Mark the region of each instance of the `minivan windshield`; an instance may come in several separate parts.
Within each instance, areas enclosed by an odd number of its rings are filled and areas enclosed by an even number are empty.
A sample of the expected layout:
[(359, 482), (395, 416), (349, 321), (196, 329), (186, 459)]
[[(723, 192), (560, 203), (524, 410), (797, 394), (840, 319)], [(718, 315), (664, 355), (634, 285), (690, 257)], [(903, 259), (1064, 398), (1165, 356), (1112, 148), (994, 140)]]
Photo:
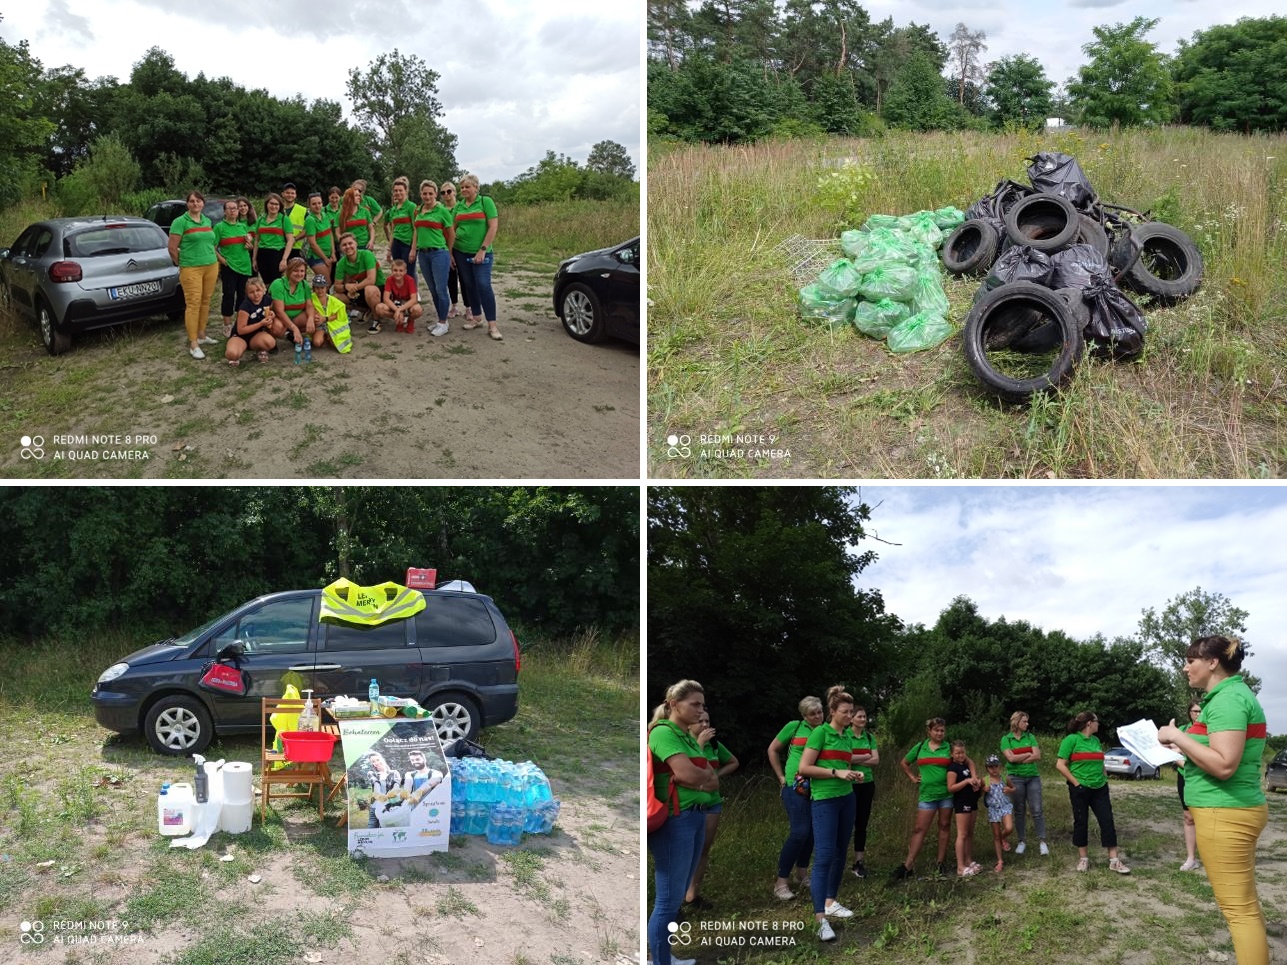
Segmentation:
[(169, 641), (169, 645), (181, 647), (189, 646), (197, 640), (204, 633), (229, 617), (233, 611), (227, 611), (194, 629)]

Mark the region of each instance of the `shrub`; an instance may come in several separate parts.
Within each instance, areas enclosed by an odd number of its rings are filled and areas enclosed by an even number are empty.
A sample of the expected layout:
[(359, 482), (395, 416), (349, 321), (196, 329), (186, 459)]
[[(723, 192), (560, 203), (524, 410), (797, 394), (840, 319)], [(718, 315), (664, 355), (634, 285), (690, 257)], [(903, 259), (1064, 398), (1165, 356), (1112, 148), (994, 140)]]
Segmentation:
[(101, 203), (108, 208), (117, 208), (122, 197), (134, 189), (140, 177), (140, 166), (126, 147), (115, 133), (98, 137), (90, 147), (90, 158), (79, 170), (86, 182), (92, 187)]

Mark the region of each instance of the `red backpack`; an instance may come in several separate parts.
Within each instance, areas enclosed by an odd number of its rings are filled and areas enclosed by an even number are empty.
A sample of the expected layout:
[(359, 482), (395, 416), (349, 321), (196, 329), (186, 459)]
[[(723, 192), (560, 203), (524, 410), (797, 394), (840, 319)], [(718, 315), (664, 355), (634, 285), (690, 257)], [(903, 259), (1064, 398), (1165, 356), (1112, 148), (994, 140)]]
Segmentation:
[[(647, 830), (650, 835), (661, 829), (668, 815), (680, 813), (678, 802), (677, 789), (673, 776), (669, 782), (668, 799), (664, 802), (656, 797), (653, 758), (651, 750), (645, 745), (644, 751), (647, 761)], [(662, 761), (659, 766), (661, 773), (671, 773), (670, 768)]]

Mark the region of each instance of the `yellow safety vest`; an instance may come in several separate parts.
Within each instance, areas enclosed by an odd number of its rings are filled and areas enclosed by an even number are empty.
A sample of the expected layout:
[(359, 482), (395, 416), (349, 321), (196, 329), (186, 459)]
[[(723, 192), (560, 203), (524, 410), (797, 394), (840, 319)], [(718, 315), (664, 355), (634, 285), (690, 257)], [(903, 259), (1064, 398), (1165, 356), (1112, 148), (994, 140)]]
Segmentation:
[(389, 621), (410, 617), (424, 609), (426, 604), (422, 592), (391, 582), (369, 587), (356, 585), (343, 577), (323, 589), (320, 622), (377, 626)]
[[(312, 298), (315, 309), (324, 320), (329, 334), (338, 352), (342, 354), (348, 353), (352, 347), (350, 324), (345, 306), (339, 299), (329, 295), (325, 304), (320, 301), (317, 295), (313, 293)], [(334, 318), (327, 312), (333, 300), (339, 308), (338, 315)]]

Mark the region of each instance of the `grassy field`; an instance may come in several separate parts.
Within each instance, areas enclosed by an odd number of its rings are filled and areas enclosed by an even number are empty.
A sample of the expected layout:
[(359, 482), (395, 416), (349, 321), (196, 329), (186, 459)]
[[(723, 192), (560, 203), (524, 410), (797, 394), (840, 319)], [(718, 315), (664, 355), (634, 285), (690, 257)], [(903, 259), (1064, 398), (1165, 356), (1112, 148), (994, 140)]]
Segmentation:
[[(740, 147), (649, 145), (649, 459), (651, 475), (660, 477), (1119, 478), (1277, 478), (1287, 472), (1287, 229), (1287, 136), (1218, 136), (1197, 129), (1171, 128), (1153, 131), (986, 135), (973, 133), (889, 136), (883, 139), (774, 142)], [(1066, 390), (1023, 406), (998, 403), (976, 380), (964, 360), (959, 333), (931, 351), (898, 357), (856, 331), (811, 327), (799, 320), (791, 260), (778, 246), (792, 235), (830, 240), (876, 213), (904, 213), (951, 204), (963, 209), (1007, 177), (1026, 183), (1025, 157), (1046, 148), (1076, 155), (1103, 200), (1151, 212), (1192, 235), (1203, 253), (1206, 279), (1198, 295), (1172, 308), (1144, 305), (1149, 327), (1143, 357), (1130, 364), (1084, 361)], [(978, 286), (977, 279), (947, 279), (951, 321), (959, 327)], [(745, 454), (718, 455), (699, 436), (740, 436)], [(672, 451), (671, 435), (690, 437), (688, 455)]]
[[(494, 756), (541, 763), (565, 811), (551, 836), (527, 836), (520, 848), (494, 848), (481, 839), (452, 837), (450, 851), (416, 859), (356, 860), (348, 856), (345, 830), (334, 827), (342, 805), (336, 800), (319, 826), (315, 804), (275, 804), (267, 822), (240, 836), (218, 834), (202, 850), (173, 849), (156, 832), (156, 790), (163, 780), (188, 779), (191, 764), (153, 754), (139, 738), (120, 738), (97, 727), (87, 695), (98, 672), (138, 645), (138, 634), (87, 634), (81, 640), (0, 641), (0, 729), (6, 734), (0, 753), (0, 942), (23, 960), (172, 965), (208, 965), (359, 960), (371, 929), (388, 926), (390, 916), (411, 915), (416, 922), (394, 921), (416, 947), (381, 958), (388, 965), (463, 960), (450, 935), (486, 934), (496, 961), (521, 965), (564, 960), (608, 960), (637, 946), (637, 880), (622, 881), (621, 867), (638, 868), (638, 806), (636, 727), (638, 708), (638, 641), (600, 641), (595, 635), (533, 644), (524, 655), (519, 716), (479, 738)], [(19, 945), (19, 921), (41, 921), (50, 935), (55, 922), (115, 922), (130, 944), (81, 948)], [(493, 937), (497, 915), (523, 918), (504, 922), (522, 948), (525, 920), (564, 936), (522, 955)], [(207, 756), (255, 761), (258, 736), (216, 740)], [(583, 896), (589, 887), (599, 890), (601, 906)], [(253, 888), (245, 882), (255, 872), (266, 880)], [(623, 891), (615, 906), (606, 896)]]
[[(917, 880), (894, 885), (888, 875), (905, 856), (915, 805), (915, 791), (898, 768), (893, 754), (882, 756), (867, 851), (868, 879), (858, 880), (846, 871), (838, 898), (856, 917), (834, 924), (837, 940), (823, 945), (817, 938), (808, 888), (785, 904), (772, 896), (776, 860), (788, 827), (773, 775), (763, 768), (749, 777), (735, 774), (725, 780), (726, 802), (702, 895), (715, 904), (711, 911), (686, 915), (695, 942), (679, 954), (707, 963), (759, 962), (771, 965), (862, 960), (867, 965), (918, 965), (925, 962), (1027, 962), (1056, 965), (1092, 962), (1125, 965), (1170, 965), (1209, 960), (1232, 961), (1232, 945), (1204, 875), (1177, 871), (1185, 856), (1172, 768), (1165, 769), (1161, 780), (1134, 782), (1111, 778), (1111, 796), (1121, 852), (1133, 871), (1129, 877), (1110, 872), (1093, 817), (1090, 829), (1091, 872), (1075, 872), (1077, 852), (1071, 845), (1071, 812), (1065, 785), (1053, 767), (1058, 741), (1043, 738), (1041, 763), (1050, 857), (1040, 857), (1030, 815), (1024, 856), (1006, 855), (1006, 869), (996, 874), (991, 830), (984, 811), (975, 828), (974, 857), (986, 870), (970, 880), (934, 875), (936, 840), (932, 831), (916, 863)], [(1270, 826), (1259, 842), (1257, 880), (1276, 956), (1287, 948), (1287, 800), (1270, 795)], [(756, 947), (755, 940), (776, 937), (784, 944)], [(949, 844), (948, 861), (955, 870), (953, 844)]]

